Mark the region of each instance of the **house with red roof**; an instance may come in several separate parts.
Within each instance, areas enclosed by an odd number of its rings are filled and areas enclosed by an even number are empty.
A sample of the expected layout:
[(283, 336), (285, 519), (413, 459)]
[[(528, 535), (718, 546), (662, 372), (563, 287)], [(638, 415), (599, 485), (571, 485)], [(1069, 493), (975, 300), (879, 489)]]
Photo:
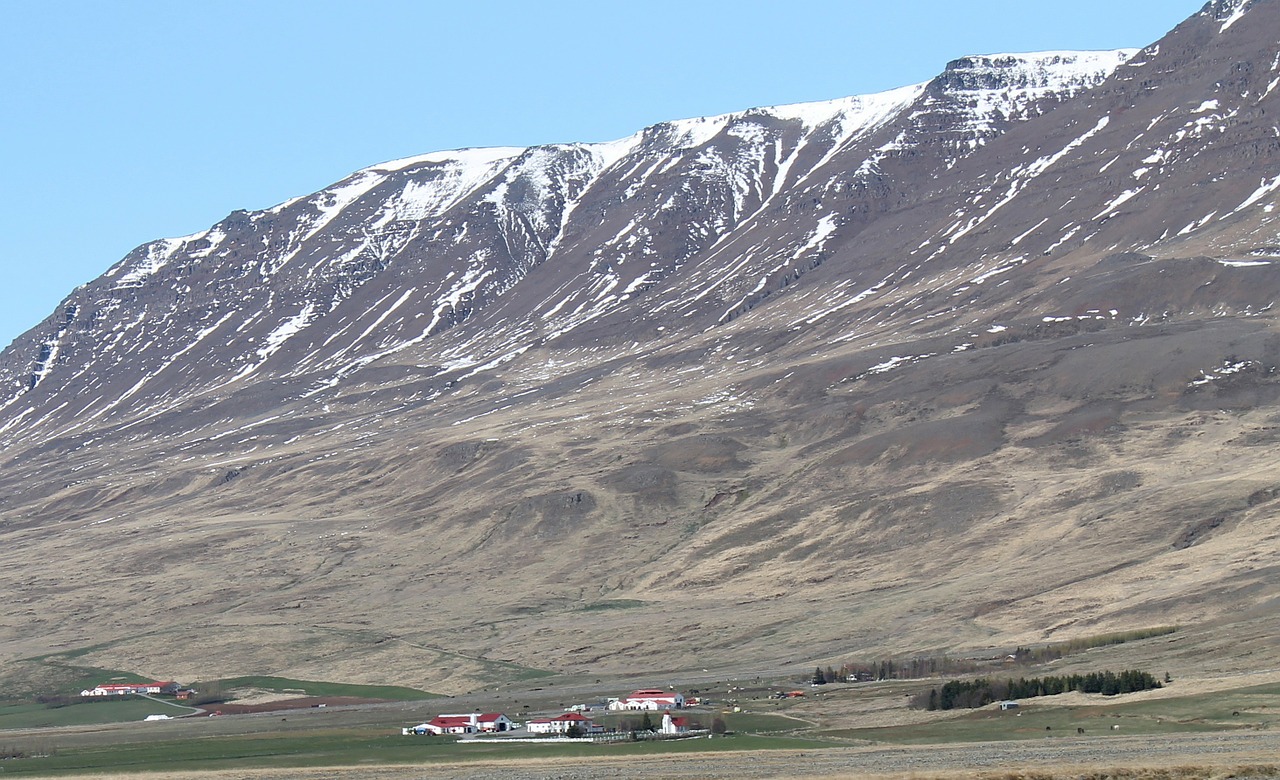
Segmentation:
[(479, 731), (483, 733), (504, 732), (512, 730), (515, 726), (514, 722), (502, 713), (483, 713), (478, 716), (477, 725)]
[(672, 735), (685, 734), (690, 731), (691, 725), (687, 717), (673, 717), (669, 711), (665, 711), (663, 718), (662, 723), (659, 729), (659, 733)]
[(81, 697), (113, 696), (117, 695), (146, 694), (175, 693), (180, 686), (174, 681), (157, 681), (145, 683), (101, 684), (92, 689), (85, 689), (80, 692)]
[(480, 733), (505, 732), (511, 730), (515, 724), (503, 713), (470, 713), (468, 714), (442, 714), (425, 723), (404, 730), (403, 733), (444, 735), (445, 734), (462, 735)]
[(624, 697), (610, 701), (608, 705), (610, 710), (648, 710), (655, 711), (671, 709), (679, 709), (685, 707), (685, 699), (683, 695), (677, 692), (658, 689), (643, 689), (635, 691)]
[(529, 720), (525, 725), (531, 734), (565, 734), (575, 726), (584, 734), (602, 733), (604, 729), (596, 724), (590, 719), (577, 712), (571, 712), (549, 718)]

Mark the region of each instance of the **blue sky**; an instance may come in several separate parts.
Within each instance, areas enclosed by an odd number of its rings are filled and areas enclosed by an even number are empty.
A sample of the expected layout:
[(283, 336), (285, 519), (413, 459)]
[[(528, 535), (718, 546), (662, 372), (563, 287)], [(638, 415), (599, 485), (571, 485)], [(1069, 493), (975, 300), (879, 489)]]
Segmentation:
[(458, 147), (612, 140), (659, 121), (880, 91), (930, 79), (950, 60), (967, 54), (1145, 46), (1200, 9), (1204, 0), (844, 0), (635, 0), (631, 2), (336, 0), (0, 0), (0, 171), (0, 348), (45, 318), (74, 287), (99, 276), (134, 247), (152, 239), (201, 231), (235, 209), (259, 209), (319, 189), (358, 168), (400, 157)]

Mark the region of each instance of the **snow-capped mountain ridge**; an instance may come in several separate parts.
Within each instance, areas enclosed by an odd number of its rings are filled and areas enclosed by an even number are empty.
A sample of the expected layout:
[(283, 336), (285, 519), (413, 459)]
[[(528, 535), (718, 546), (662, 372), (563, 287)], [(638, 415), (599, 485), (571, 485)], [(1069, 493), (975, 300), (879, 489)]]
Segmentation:
[[(860, 155), (859, 177), (877, 179), (881, 160), (930, 142), (941, 130), (968, 138), (967, 150), (999, 131), (996, 125), (1026, 118), (1040, 102), (1056, 100), (1097, 83), (1127, 55), (1057, 53), (974, 59), (984, 70), (982, 85), (947, 86), (947, 78), (884, 93), (666, 122), (613, 142), (435, 152), (369, 166), (317, 193), (258, 212), (237, 212), (203, 233), (145, 244), (106, 273), (110, 291), (84, 293), (98, 321), (122, 317), (133, 337), (116, 332), (107, 344), (109, 352), (171, 338), (175, 355), (221, 339), (231, 348), (207, 374), (216, 388), (262, 371), (279, 354), (290, 353), (288, 376), (326, 373), (325, 386), (380, 357), (401, 352), (468, 318), (477, 305), (491, 305), (514, 289), (533, 269), (561, 254), (589, 257), (582, 276), (532, 306), (550, 337), (559, 338), (658, 287), (702, 252), (739, 251), (754, 222), (789, 199), (829, 192), (839, 178), (835, 171), (819, 176), (840, 154)], [(712, 320), (724, 321), (769, 287), (773, 277), (820, 251), (840, 221), (834, 213), (816, 213), (797, 226), (795, 240), (763, 257), (755, 250), (726, 277), (722, 272), (656, 307), (686, 313), (744, 272), (752, 275), (749, 286), (732, 283)], [(424, 261), (453, 268), (366, 301), (359, 292), (377, 279), (419, 277)], [(690, 207), (711, 212), (682, 222), (675, 245), (659, 251), (654, 245), (655, 225)], [(173, 302), (166, 314), (130, 303), (159, 283)], [(933, 127), (907, 125), (866, 151), (855, 147), (906, 117), (927, 117)], [(643, 210), (606, 236), (604, 227), (625, 203)], [(184, 329), (160, 325), (171, 317), (192, 318), (196, 341), (183, 341)], [(51, 365), (34, 372), (23, 393), (48, 380)], [(175, 366), (151, 346), (152, 372)], [(338, 323), (319, 339), (305, 337), (318, 323)], [(648, 192), (663, 191), (662, 199), (650, 203)], [(584, 200), (593, 203), (591, 217), (582, 212)]]

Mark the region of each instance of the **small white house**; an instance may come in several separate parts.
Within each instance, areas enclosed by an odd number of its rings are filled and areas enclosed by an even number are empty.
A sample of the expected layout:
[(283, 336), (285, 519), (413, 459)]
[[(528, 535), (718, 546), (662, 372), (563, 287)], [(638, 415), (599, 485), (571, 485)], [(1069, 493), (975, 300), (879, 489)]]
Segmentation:
[(688, 733), (690, 729), (688, 718), (684, 717), (673, 717), (668, 710), (664, 715), (659, 731), (661, 734), (675, 735)]

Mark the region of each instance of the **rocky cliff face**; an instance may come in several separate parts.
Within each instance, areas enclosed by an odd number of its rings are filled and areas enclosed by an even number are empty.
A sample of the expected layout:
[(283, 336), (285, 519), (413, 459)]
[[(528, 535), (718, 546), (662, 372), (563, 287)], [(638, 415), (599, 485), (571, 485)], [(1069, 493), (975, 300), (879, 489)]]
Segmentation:
[[(441, 152), (367, 168), (320, 192), (258, 213), (234, 213), (202, 234), (143, 245), (0, 355), (0, 433), (6, 450), (0, 529), (16, 563), (0, 574), (18, 609), (0, 620), (0, 646), (11, 656), (98, 643), (98, 662), (200, 676), (264, 668), (301, 677), (363, 675), (352, 659), (372, 659), (396, 681), (448, 689), (517, 673), (516, 666), (586, 670), (633, 664), (659, 635), (669, 651), (663, 669), (715, 659), (736, 663), (1044, 639), (1131, 624), (1246, 619), (1274, 572), (1276, 530), (1269, 450), (1280, 348), (1271, 331), (1279, 255), (1278, 2), (1222, 0), (1143, 51), (982, 56), (956, 60), (934, 81), (881, 94), (665, 123), (613, 143)], [(125, 609), (206, 626), (224, 654), (105, 630), (100, 616)]]

